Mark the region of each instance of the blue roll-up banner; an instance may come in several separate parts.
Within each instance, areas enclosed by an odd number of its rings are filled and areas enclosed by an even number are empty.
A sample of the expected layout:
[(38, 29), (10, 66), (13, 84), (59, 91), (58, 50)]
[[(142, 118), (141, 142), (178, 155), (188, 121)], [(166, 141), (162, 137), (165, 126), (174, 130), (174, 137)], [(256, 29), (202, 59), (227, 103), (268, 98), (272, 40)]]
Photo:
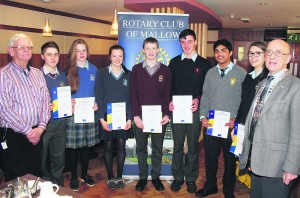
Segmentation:
[(188, 28), (188, 14), (177, 14), (155, 13), (137, 13), (119, 12), (118, 15), (119, 32), (118, 33), (118, 42), (125, 50), (125, 57), (124, 64), (130, 71), (134, 65), (144, 61), (144, 55), (142, 51), (143, 43), (144, 39), (148, 37), (152, 37), (156, 38), (159, 42), (159, 53), (157, 57), (158, 61), (166, 65), (168, 65), (171, 59), (176, 56), (182, 53), (180, 46), (179, 39), (179, 35), (181, 31)]
[[(125, 50), (125, 57), (124, 64), (130, 71), (134, 65), (144, 61), (145, 57), (142, 51), (143, 45), (143, 41), (148, 37), (155, 37), (159, 42), (159, 52), (157, 57), (158, 61), (166, 65), (168, 65), (172, 58), (182, 53), (179, 41), (179, 35), (181, 31), (188, 28), (188, 14), (177, 14), (155, 13), (137, 13), (119, 12), (118, 15), (119, 30), (118, 35), (118, 42)], [(139, 179), (139, 173), (138, 162), (136, 154), (136, 144), (135, 139), (129, 139), (126, 143), (126, 158), (124, 166), (123, 175), (123, 179)], [(161, 179), (166, 180), (172, 179), (171, 167), (173, 148), (173, 139), (170, 125), (168, 125), (163, 144), (163, 152), (161, 174)], [(148, 144), (148, 174), (150, 179), (151, 171), (151, 140), (149, 137)]]

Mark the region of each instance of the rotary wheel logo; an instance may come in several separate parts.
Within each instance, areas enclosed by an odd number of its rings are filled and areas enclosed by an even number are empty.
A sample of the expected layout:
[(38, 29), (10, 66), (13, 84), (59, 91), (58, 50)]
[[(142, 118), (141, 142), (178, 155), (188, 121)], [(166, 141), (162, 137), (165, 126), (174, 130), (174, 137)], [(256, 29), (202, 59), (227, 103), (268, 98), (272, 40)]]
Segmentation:
[[(166, 50), (163, 50), (163, 48), (159, 48), (159, 51), (157, 57), (158, 62), (162, 63), (163, 64), (168, 65), (170, 61), (169, 55), (167, 54)], [(145, 60), (145, 56), (142, 50), (140, 50), (135, 59), (135, 63), (133, 64), (137, 64), (143, 62)]]

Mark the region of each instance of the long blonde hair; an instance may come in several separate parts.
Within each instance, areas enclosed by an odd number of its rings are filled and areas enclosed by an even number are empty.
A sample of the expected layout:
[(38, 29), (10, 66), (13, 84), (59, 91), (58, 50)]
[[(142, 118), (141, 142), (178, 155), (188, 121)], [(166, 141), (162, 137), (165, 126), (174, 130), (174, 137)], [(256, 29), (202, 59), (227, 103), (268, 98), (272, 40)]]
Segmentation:
[(79, 78), (77, 68), (76, 52), (76, 48), (77, 44), (83, 44), (86, 46), (87, 52), (87, 56), (89, 56), (89, 51), (88, 44), (82, 39), (77, 39), (71, 44), (68, 55), (67, 72), (67, 79), (69, 84), (71, 88), (72, 93), (76, 93), (78, 89), (79, 85)]

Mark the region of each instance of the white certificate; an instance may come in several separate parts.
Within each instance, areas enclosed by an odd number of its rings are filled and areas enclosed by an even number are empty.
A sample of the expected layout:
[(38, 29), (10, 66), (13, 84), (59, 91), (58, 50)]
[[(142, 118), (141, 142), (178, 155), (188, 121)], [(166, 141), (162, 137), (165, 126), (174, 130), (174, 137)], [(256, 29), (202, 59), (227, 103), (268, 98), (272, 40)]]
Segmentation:
[(125, 128), (126, 124), (126, 103), (124, 102), (120, 102), (122, 103), (108, 103), (107, 106), (107, 121), (108, 125), (111, 130), (120, 130)]
[(173, 114), (173, 123), (188, 124), (192, 124), (193, 122), (193, 114), (191, 110), (192, 106), (192, 96), (190, 95), (186, 95), (182, 96), (176, 95), (178, 96), (173, 96), (173, 103), (174, 107)]
[(162, 116), (161, 105), (142, 105), (142, 119), (144, 126), (143, 132), (158, 133), (162, 133), (162, 126), (160, 123), (162, 119)]
[(207, 135), (216, 136), (216, 137), (225, 138), (225, 140), (228, 136), (228, 132), (229, 126), (226, 126), (224, 125), (230, 121), (230, 114), (229, 112), (213, 110), (209, 110), (209, 123), (212, 124), (212, 127), (208, 127), (207, 130)]
[(65, 117), (72, 116), (72, 110), (71, 95), (71, 91), (70, 86), (65, 86), (63, 87), (57, 87), (52, 89), (52, 102), (54, 106), (53, 107), (53, 117), (56, 118), (60, 118)]
[(243, 149), (243, 144), (245, 132), (245, 127), (244, 125), (235, 123), (234, 130), (234, 137), (230, 150), (230, 152), (234, 154), (235, 156), (240, 157)]
[(94, 109), (93, 109), (95, 98), (93, 97), (89, 97), (85, 98), (75, 98), (76, 104), (75, 102), (74, 111), (74, 123), (93, 123), (94, 121)]

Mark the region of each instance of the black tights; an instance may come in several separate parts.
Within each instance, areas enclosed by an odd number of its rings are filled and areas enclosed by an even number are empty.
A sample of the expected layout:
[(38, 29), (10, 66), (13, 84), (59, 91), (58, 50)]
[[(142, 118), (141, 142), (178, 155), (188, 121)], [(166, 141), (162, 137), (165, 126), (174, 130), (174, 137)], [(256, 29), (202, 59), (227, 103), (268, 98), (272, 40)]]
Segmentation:
[[(113, 148), (113, 141), (104, 141), (104, 159), (107, 172), (107, 176), (109, 180), (110, 179), (114, 178), (113, 169), (113, 158), (112, 154)], [(124, 163), (126, 154), (125, 149), (126, 140), (120, 139), (118, 140), (117, 149), (117, 178), (122, 178), (123, 170)]]
[(89, 147), (81, 147), (83, 148), (71, 149), (67, 149), (69, 150), (70, 164), (71, 174), (72, 178), (70, 179), (76, 179), (78, 178), (77, 173), (77, 169), (79, 158), (79, 154), (80, 156), (80, 161), (82, 170), (81, 175), (82, 177), (87, 175), (87, 172), (89, 160)]

